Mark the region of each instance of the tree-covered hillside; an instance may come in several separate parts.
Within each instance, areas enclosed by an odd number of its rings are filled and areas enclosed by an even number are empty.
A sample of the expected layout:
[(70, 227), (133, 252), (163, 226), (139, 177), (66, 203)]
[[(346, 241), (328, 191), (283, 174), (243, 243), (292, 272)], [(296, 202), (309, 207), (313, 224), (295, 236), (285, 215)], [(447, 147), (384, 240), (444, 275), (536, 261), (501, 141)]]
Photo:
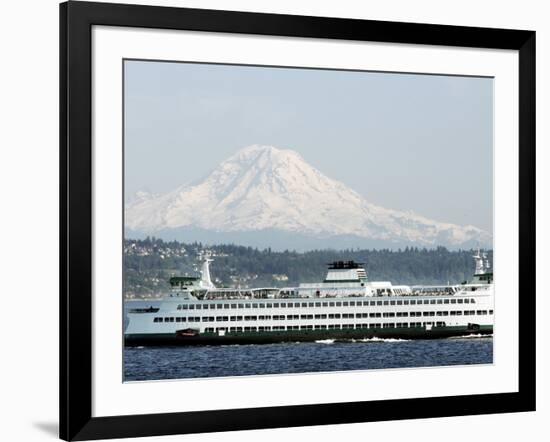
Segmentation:
[[(211, 276), (217, 286), (246, 287), (277, 286), (294, 286), (300, 283), (321, 281), (326, 273), (327, 263), (337, 260), (352, 260), (364, 263), (370, 280), (388, 280), (395, 284), (436, 284), (459, 283), (472, 277), (474, 270), (473, 250), (450, 251), (442, 247), (432, 249), (406, 248), (402, 250), (362, 250), (358, 249), (340, 250), (317, 250), (300, 253), (292, 251), (276, 252), (269, 249), (260, 250), (255, 248), (232, 245), (207, 246), (200, 243), (180, 243), (175, 241), (169, 242), (153, 238), (142, 240), (125, 240), (125, 296), (130, 297), (145, 297), (161, 295), (169, 290), (168, 280), (171, 276), (198, 274), (200, 257), (207, 253), (215, 260), (211, 265)], [(489, 252), (489, 258), (492, 263), (492, 252)]]

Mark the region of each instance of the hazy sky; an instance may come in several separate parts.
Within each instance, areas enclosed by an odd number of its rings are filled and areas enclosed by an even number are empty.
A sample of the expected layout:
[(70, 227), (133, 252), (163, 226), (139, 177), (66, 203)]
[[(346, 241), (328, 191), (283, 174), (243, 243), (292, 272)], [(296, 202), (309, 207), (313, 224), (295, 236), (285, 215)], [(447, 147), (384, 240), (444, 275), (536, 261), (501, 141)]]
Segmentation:
[(139, 190), (162, 192), (203, 177), (223, 160), (247, 145), (261, 144), (296, 150), (307, 161), (329, 177), (343, 182), (364, 196), (368, 201), (390, 208), (413, 211), (436, 220), (477, 226), (492, 233), (492, 207), (493, 79), (480, 78), (237, 66), (176, 63), (125, 61), (125, 181), (127, 198)]

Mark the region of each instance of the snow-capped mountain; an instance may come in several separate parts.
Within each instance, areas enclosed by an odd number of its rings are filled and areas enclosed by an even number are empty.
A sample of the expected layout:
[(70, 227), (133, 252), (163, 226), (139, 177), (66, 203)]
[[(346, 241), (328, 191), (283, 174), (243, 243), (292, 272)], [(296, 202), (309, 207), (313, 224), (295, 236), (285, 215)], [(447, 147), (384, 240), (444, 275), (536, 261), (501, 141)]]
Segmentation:
[(140, 193), (126, 206), (125, 215), (126, 228), (133, 232), (144, 232), (151, 234), (189, 229), (213, 232), (275, 232), (327, 239), (343, 236), (375, 241), (379, 244), (407, 244), (423, 246), (443, 245), (453, 247), (472, 245), (489, 246), (492, 241), (491, 235), (478, 228), (434, 221), (413, 213), (387, 209), (370, 203), (357, 193), (340, 182), (329, 178), (310, 165), (296, 152), (268, 146), (254, 145), (241, 150), (223, 162), (202, 181), (193, 185), (183, 186), (165, 194), (155, 195)]

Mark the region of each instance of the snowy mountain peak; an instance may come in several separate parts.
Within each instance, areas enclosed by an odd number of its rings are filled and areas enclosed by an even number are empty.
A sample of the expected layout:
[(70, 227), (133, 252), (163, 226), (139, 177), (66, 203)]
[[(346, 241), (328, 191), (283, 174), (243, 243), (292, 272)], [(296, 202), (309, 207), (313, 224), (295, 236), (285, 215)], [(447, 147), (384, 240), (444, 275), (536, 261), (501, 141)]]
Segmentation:
[(126, 222), (129, 229), (150, 234), (171, 229), (192, 228), (218, 232), (263, 232), (275, 231), (326, 238), (343, 235), (401, 244), (458, 246), (472, 241), (485, 245), (491, 241), (490, 235), (472, 226), (461, 226), (433, 221), (410, 212), (402, 212), (386, 209), (369, 203), (361, 196), (343, 184), (327, 177), (310, 165), (296, 151), (261, 145), (251, 145), (240, 150), (224, 161), (202, 181), (194, 185), (181, 187), (172, 192), (161, 195), (142, 195), (126, 206)]

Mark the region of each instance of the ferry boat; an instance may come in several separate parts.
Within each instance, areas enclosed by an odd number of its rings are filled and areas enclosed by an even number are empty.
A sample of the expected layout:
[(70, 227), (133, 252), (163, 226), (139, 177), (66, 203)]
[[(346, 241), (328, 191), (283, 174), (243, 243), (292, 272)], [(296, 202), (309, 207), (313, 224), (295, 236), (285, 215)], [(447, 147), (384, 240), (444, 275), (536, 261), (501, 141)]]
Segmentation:
[(472, 280), (458, 285), (420, 286), (393, 285), (385, 281), (369, 281), (364, 264), (352, 261), (337, 261), (329, 264), (326, 276), (322, 282), (301, 284), (297, 287), (275, 288), (216, 288), (210, 277), (210, 258), (204, 259), (200, 276), (183, 276), (170, 278), (171, 292), (165, 296), (159, 306), (129, 310), (125, 339), (126, 346), (149, 345), (199, 345), (263, 343), (384, 338), (421, 339), (441, 338), (471, 334), (491, 334), (493, 330), (494, 304), (494, 290), (493, 275), (486, 255), (478, 250), (474, 256), (476, 269)]

